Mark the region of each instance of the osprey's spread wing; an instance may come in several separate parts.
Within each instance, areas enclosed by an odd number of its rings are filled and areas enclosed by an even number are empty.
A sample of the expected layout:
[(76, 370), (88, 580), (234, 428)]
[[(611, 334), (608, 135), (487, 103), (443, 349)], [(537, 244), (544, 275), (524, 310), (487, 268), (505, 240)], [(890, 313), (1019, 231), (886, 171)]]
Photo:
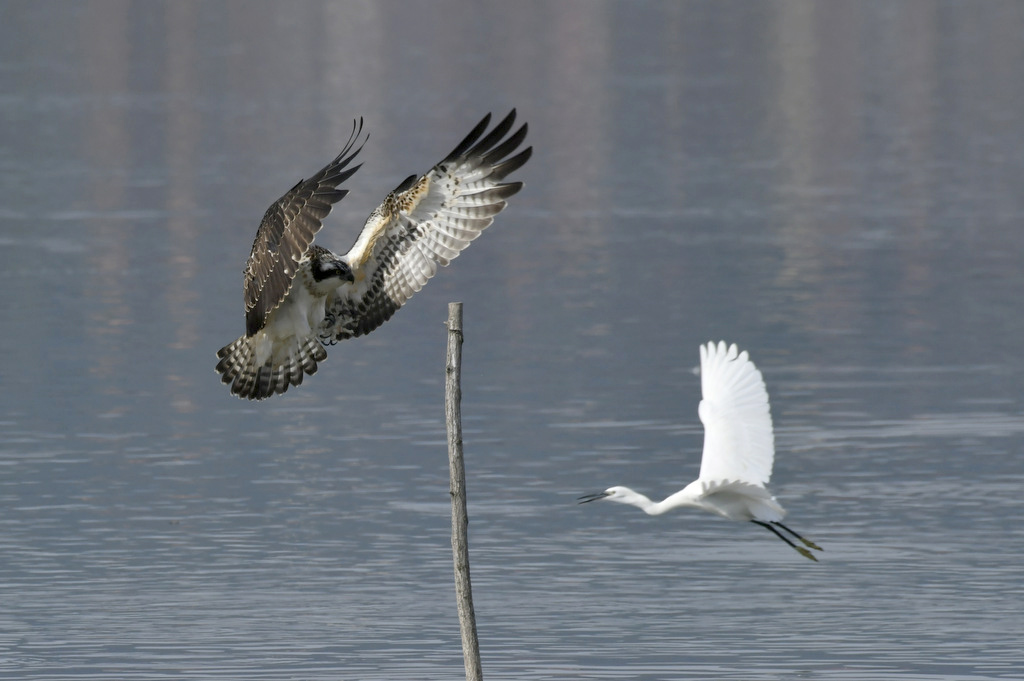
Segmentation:
[(244, 271), (244, 293), (247, 335), (251, 336), (264, 327), (268, 317), (282, 302), (291, 288), (299, 263), (305, 256), (316, 234), (322, 228), (322, 221), (330, 212), (334, 204), (346, 196), (347, 191), (336, 188), (361, 167), (346, 168), (363, 147), (352, 150), (362, 130), (362, 119), (353, 123), (353, 131), (345, 147), (335, 159), (309, 179), (300, 181), (266, 211), (256, 235), (250, 256)]
[(347, 167), (363, 147), (355, 148), (362, 131), (362, 120), (353, 125), (353, 132), (341, 154), (312, 178), (300, 182), (268, 209), (260, 225), (244, 274), (246, 334), (218, 351), (217, 370), (234, 395), (258, 400), (283, 392), (315, 372), (327, 353), (321, 345), (370, 332), (386, 320), (434, 274), (438, 265), (446, 265), (493, 221), (493, 216), (504, 208), (506, 199), (520, 190), (522, 182), (502, 183), (503, 178), (529, 160), (531, 149), (516, 151), (528, 132), (525, 124), (510, 135), (515, 118), (514, 111), (487, 133), (491, 115), (484, 118), (447, 158), (422, 177), (407, 179), (370, 215), (352, 249), (342, 257), (312, 244), (323, 220), (347, 192), (337, 187), (360, 167)]
[(445, 266), (488, 226), (506, 205), (506, 200), (521, 189), (522, 182), (501, 182), (507, 175), (522, 166), (531, 156), (532, 146), (514, 154), (528, 133), (526, 123), (506, 138), (514, 123), (516, 114), (515, 109), (485, 135), (491, 118), (489, 113), (446, 158), (421, 177), (412, 176), (387, 196), (383, 203), (370, 215), (354, 245), (344, 257), (352, 271), (355, 281), (341, 285), (328, 295), (325, 318), (320, 328), (320, 338), (327, 344), (368, 333), (383, 323), (434, 275), (439, 265)]

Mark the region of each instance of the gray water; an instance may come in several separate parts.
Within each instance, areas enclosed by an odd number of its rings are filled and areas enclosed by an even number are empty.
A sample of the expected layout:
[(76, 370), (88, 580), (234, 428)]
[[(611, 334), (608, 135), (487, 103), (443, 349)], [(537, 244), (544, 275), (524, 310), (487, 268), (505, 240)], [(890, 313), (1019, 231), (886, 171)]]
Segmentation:
[[(463, 406), (470, 509), (472, 573), (485, 675), (492, 679), (1003, 679), (1024, 677), (1022, 301), (1024, 297), (1024, 6), (1017, 2), (681, 3), (620, 2), (66, 3), (21, 1), (0, 4), (0, 632), (0, 677), (14, 679), (449, 679), (463, 676), (451, 570), (443, 397), (446, 303), (465, 303)], [(266, 404), (237, 401), (216, 379), (214, 351), (243, 332), (241, 273), (258, 221), (269, 202), (338, 153), (357, 115), (371, 131), (363, 162), (318, 242), (345, 250), (369, 211), (408, 174), (428, 170), (487, 112), (517, 107), (536, 153), (519, 174), (527, 185), (491, 229), (378, 332), (334, 347), (316, 377)], [(700, 449), (698, 344), (719, 337), (742, 345), (763, 370), (771, 395), (778, 450), (773, 486), (794, 527), (826, 548), (814, 565), (760, 529), (683, 511), (656, 519), (614, 504), (576, 506), (576, 495), (624, 483), (660, 499), (697, 476)]]

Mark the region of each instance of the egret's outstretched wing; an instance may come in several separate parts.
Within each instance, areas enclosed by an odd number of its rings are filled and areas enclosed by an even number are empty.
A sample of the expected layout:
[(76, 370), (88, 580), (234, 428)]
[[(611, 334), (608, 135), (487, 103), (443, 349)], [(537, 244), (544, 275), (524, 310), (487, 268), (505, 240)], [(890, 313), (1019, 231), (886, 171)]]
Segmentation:
[(317, 232), (321, 229), (323, 220), (330, 212), (334, 204), (344, 198), (348, 192), (337, 187), (361, 167), (346, 168), (362, 147), (351, 151), (362, 129), (362, 119), (353, 123), (353, 130), (349, 140), (339, 155), (320, 171), (307, 180), (301, 180), (267, 210), (258, 229), (244, 273), (244, 293), (247, 335), (252, 336), (265, 325), (267, 318), (282, 302), (290, 289), (300, 260), (304, 257)]
[(761, 485), (767, 484), (771, 476), (774, 456), (773, 431), (767, 391), (761, 374), (750, 359), (747, 352), (739, 352), (736, 345), (727, 346), (724, 342), (712, 343), (700, 347), (702, 396), (698, 413), (706, 431), (699, 479), (703, 481), (731, 481)]
[(522, 182), (502, 182), (503, 178), (523, 165), (530, 158), (532, 147), (514, 154), (528, 133), (526, 124), (504, 139), (513, 126), (516, 114), (514, 110), (485, 135), (490, 119), (489, 113), (448, 156), (425, 175), (410, 177), (391, 193), (367, 220), (357, 240), (345, 257), (353, 272), (356, 282), (342, 285), (328, 297), (326, 318), (320, 328), (320, 338), (327, 344), (368, 333), (383, 323), (436, 273), (438, 265), (445, 266), (474, 240), (506, 205), (506, 200), (521, 189)]

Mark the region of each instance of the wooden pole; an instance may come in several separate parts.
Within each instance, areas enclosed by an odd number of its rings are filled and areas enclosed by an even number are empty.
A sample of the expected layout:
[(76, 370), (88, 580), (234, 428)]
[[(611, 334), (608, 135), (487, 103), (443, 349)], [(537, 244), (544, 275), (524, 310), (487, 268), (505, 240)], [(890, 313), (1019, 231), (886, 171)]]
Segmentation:
[(452, 506), (452, 542), (456, 595), (467, 681), (483, 681), (472, 596), (468, 548), (468, 517), (465, 486), (465, 474), (461, 425), (461, 351), (463, 339), (462, 328), (462, 303), (449, 303), (445, 406), (450, 474), (450, 491)]

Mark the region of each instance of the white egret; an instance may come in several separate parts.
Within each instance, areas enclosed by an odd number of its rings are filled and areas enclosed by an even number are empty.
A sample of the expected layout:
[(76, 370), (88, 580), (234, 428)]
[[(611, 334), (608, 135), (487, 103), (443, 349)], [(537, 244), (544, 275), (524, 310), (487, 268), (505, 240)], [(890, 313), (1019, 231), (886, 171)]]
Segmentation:
[[(771, 476), (774, 457), (774, 442), (768, 395), (763, 378), (746, 351), (740, 352), (735, 344), (729, 346), (723, 341), (700, 346), (702, 399), (697, 410), (705, 430), (703, 453), (698, 479), (659, 503), (627, 487), (617, 486), (578, 498), (580, 504), (603, 499), (636, 506), (650, 515), (659, 515), (675, 508), (699, 508), (735, 521), (749, 521), (769, 530), (808, 559), (817, 560), (805, 546), (820, 551), (821, 547), (782, 524), (786, 512), (766, 487)], [(780, 528), (804, 544), (799, 546), (781, 532)]]

